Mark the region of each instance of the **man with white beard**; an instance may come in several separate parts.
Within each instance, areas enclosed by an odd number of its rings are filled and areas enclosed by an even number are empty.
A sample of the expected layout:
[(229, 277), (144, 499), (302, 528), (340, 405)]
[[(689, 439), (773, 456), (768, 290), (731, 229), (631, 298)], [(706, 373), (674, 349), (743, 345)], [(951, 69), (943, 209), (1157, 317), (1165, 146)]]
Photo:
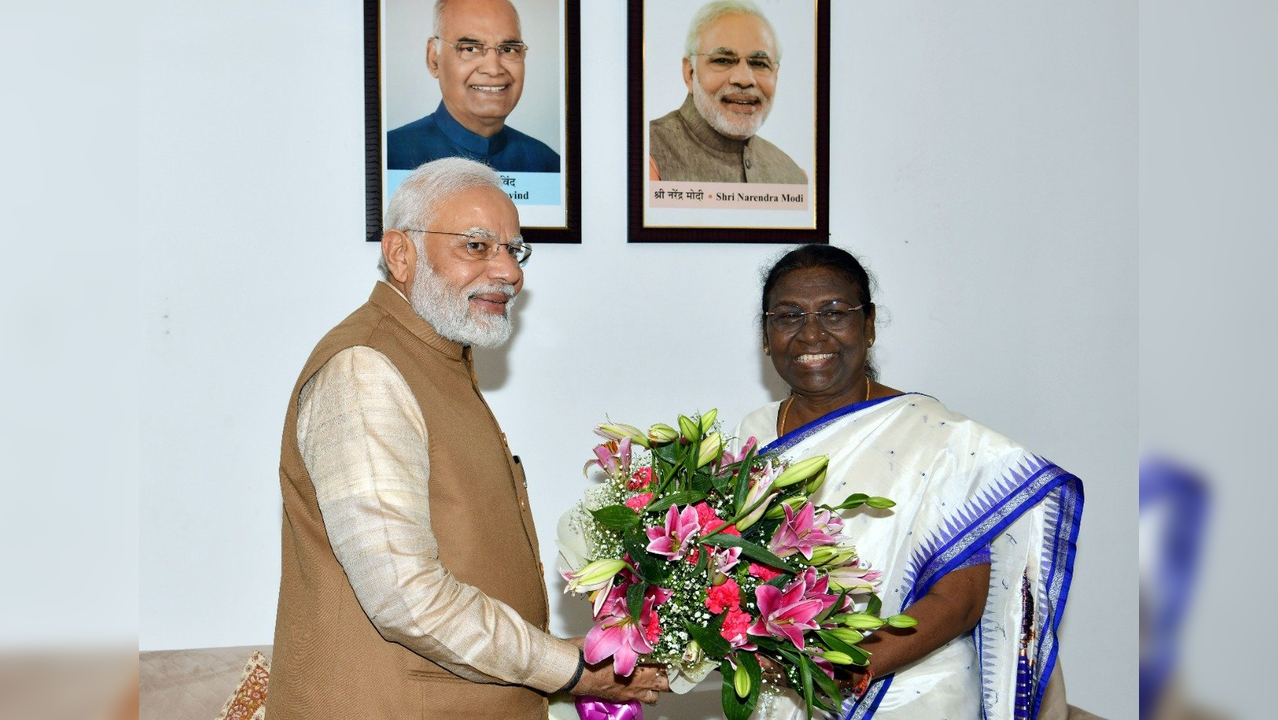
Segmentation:
[(548, 600), (523, 470), (480, 392), (472, 364), (471, 347), (496, 347), (509, 339), (511, 307), (523, 283), (522, 267), (532, 251), (521, 239), (517, 212), (493, 169), (469, 160), (451, 157), (423, 165), (407, 177), (392, 196), (386, 214), (379, 266), (383, 275), (368, 302), (329, 332), (313, 351), (293, 389), (286, 418), (280, 468), (284, 504), (282, 570), (267, 713), (274, 720), (369, 718), (546, 718), (548, 692), (565, 691), (623, 702), (635, 699), (652, 704), (669, 684), (655, 667), (640, 667), (631, 678), (617, 678), (610, 663), (586, 666), (579, 639), (563, 640), (547, 634)]
[(689, 94), (680, 108), (650, 122), (649, 177), (653, 180), (806, 184), (807, 174), (784, 152), (756, 134), (770, 112), (780, 67), (781, 51), (773, 26), (754, 3), (747, 0), (717, 0), (700, 7), (690, 23), (683, 61), (683, 76)]

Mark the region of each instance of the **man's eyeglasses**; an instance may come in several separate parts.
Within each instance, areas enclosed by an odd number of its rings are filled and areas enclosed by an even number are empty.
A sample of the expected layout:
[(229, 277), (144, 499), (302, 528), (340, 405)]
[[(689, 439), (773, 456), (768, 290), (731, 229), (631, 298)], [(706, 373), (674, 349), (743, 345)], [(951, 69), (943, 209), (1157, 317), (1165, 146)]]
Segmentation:
[(521, 42), (506, 42), (491, 46), (478, 42), (465, 40), (454, 43), (435, 35), (434, 39), (449, 45), (454, 49), (458, 58), (462, 62), (477, 62), (485, 58), (489, 50), (494, 50), (499, 61), (506, 63), (523, 63), (529, 47)]
[(401, 228), (402, 232), (416, 232), (448, 235), (466, 238), (466, 242), (460, 246), (469, 259), (484, 261), (491, 260), (497, 256), (498, 252), (503, 250), (520, 266), (525, 266), (532, 253), (531, 246), (519, 239), (504, 243), (491, 235), (481, 232), (462, 233), (410, 228)]
[(848, 309), (826, 309), (805, 312), (795, 309), (787, 309), (765, 313), (768, 325), (775, 330), (787, 334), (796, 332), (802, 328), (806, 323), (808, 316), (814, 316), (823, 328), (830, 332), (842, 332), (853, 327), (856, 320), (852, 315), (864, 307), (864, 303)]
[[(696, 57), (705, 57), (710, 70), (716, 72), (728, 72), (734, 69), (743, 60), (737, 54), (725, 52), (712, 52), (710, 53), (697, 53)], [(756, 75), (769, 76), (777, 71), (778, 63), (766, 54), (752, 54), (744, 59), (749, 69)]]

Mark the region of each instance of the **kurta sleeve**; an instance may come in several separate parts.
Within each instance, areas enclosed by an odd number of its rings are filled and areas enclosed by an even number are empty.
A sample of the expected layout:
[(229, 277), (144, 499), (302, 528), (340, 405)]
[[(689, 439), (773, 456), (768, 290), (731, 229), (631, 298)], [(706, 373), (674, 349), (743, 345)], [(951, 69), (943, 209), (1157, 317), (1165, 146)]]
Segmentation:
[(368, 346), (345, 349), (326, 363), (300, 393), (297, 431), (302, 457), (313, 482), (328, 538), (363, 610), (381, 634), (471, 681), (525, 685), (547, 693), (563, 689), (578, 670), (578, 648), (531, 625), (509, 606), (456, 579), (440, 562), (437, 542), (431, 530), (428, 484), (430, 474), (427, 429), (420, 408), (405, 380), (386, 356)]

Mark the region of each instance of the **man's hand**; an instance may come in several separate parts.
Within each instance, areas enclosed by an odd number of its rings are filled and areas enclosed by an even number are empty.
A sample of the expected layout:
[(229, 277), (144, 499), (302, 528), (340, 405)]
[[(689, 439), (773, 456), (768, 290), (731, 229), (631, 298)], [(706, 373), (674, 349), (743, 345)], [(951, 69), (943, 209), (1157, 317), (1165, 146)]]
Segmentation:
[[(587, 665), (578, 683), (568, 690), (571, 694), (593, 696), (601, 699), (624, 704), (634, 699), (649, 705), (657, 703), (659, 693), (670, 691), (665, 667), (652, 665), (636, 665), (630, 677), (622, 677), (615, 674), (612, 661), (608, 661), (594, 665)], [(569, 641), (580, 645), (584, 639), (574, 638)]]

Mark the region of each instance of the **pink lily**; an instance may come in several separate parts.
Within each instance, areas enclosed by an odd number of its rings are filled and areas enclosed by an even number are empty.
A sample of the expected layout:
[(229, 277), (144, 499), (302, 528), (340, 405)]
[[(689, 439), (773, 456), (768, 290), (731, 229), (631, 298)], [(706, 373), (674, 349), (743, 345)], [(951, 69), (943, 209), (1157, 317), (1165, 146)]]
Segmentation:
[(719, 464), (716, 470), (721, 471), (725, 468), (733, 464), (744, 460), (757, 443), (757, 439), (751, 436), (741, 448), (739, 452), (734, 454), (730, 451), (725, 449), (723, 453)]
[(630, 475), (631, 449), (631, 439), (624, 436), (620, 441), (612, 440), (595, 446), (594, 451), (596, 458), (587, 462), (582, 471), (587, 471), (591, 465), (596, 465), (611, 477), (621, 477)]
[(670, 598), (671, 592), (654, 586), (646, 594), (638, 624), (628, 613), (624, 593), (616, 594), (605, 609), (605, 615), (587, 634), (584, 645), (585, 660), (592, 665), (612, 656), (616, 674), (627, 677), (631, 674), (639, 656), (653, 652), (653, 645), (660, 633), (659, 618), (655, 608)]
[(786, 586), (784, 590), (768, 585), (761, 585), (755, 590), (756, 600), (760, 615), (757, 621), (749, 627), (747, 632), (752, 635), (785, 638), (799, 649), (805, 648), (804, 631), (818, 629), (819, 625), (813, 620), (824, 610), (822, 600), (804, 597), (807, 589), (804, 579), (800, 577)]
[(768, 548), (779, 557), (785, 558), (799, 551), (806, 559), (811, 559), (813, 549), (818, 546), (832, 544), (838, 541), (834, 534), (842, 529), (842, 520), (825, 510), (816, 515), (814, 506), (810, 503), (805, 503), (797, 515), (786, 505), (782, 505), (786, 519), (778, 528)]
[(646, 533), (650, 541), (646, 549), (650, 552), (664, 556), (672, 561), (682, 559), (691, 549), (692, 542), (699, 533), (700, 525), (697, 510), (689, 504), (681, 513), (676, 505), (669, 508), (664, 527), (647, 528)]
[(707, 548), (709, 551), (709, 566), (713, 573), (717, 573), (725, 575), (739, 564), (742, 548), (738, 547), (720, 548), (712, 548)]
[(815, 600), (821, 603), (820, 614), (824, 614), (838, 601), (839, 597), (838, 593), (830, 594), (829, 589), (829, 581), (827, 577), (819, 574), (815, 568), (808, 567), (804, 572), (797, 576), (795, 582), (802, 581), (804, 588), (803, 598), (811, 600)]

